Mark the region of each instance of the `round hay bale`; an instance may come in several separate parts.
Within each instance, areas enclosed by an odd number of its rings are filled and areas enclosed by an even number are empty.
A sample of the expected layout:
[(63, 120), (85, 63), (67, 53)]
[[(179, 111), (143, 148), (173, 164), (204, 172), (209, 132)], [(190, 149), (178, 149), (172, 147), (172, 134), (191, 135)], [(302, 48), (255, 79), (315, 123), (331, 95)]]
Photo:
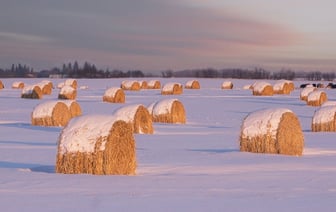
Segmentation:
[(300, 93), (300, 99), (304, 101), (307, 101), (309, 93), (313, 92), (314, 91), (318, 89), (312, 86), (307, 86), (309, 87), (306, 87), (303, 89), (302, 90)]
[(280, 80), (276, 82), (273, 86), (274, 94), (289, 94), (294, 90), (294, 86), (293, 82), (286, 80)]
[(52, 83), (48, 81), (43, 81), (37, 84), (40, 88), (44, 96), (45, 95), (50, 95), (52, 92)]
[(66, 79), (64, 83), (64, 85), (67, 85), (73, 87), (75, 89), (77, 89), (78, 84), (77, 81), (78, 80), (72, 79)]
[(327, 131), (328, 132), (335, 132), (336, 130), (336, 105), (327, 105), (329, 106), (324, 106), (320, 108), (316, 111), (315, 112), (313, 116), (312, 121), (311, 127), (313, 132)]
[(199, 81), (195, 80), (189, 80), (191, 81), (187, 81), (185, 85), (185, 88), (188, 89), (200, 89), (200, 85)]
[(125, 121), (127, 123), (131, 124), (134, 133), (143, 134), (153, 134), (154, 130), (153, 131), (152, 118), (147, 108), (142, 105), (130, 105), (117, 109), (113, 114), (117, 119)]
[(41, 90), (39, 86), (35, 85), (31, 85), (33, 86), (27, 86), (23, 88), (21, 94), (21, 98), (37, 99), (41, 99), (43, 96), (42, 90)]
[(163, 87), (161, 91), (161, 94), (164, 95), (178, 95), (183, 93), (183, 88), (181, 84), (179, 83), (166, 83)]
[(232, 89), (233, 87), (233, 83), (230, 81), (226, 81), (222, 83), (221, 88), (222, 89)]
[(141, 86), (139, 82), (137, 81), (130, 81), (126, 80), (128, 81), (123, 81), (121, 84), (121, 88), (125, 90), (138, 91), (140, 90)]
[(76, 89), (75, 89), (72, 87), (68, 85), (66, 85), (62, 87), (58, 96), (58, 99), (68, 99), (72, 100), (76, 99), (77, 93)]
[(70, 110), (71, 118), (82, 115), (82, 111), (80, 106), (79, 103), (73, 100), (64, 100), (66, 101), (62, 101), (67, 105), (69, 112)]
[(17, 81), (12, 83), (12, 88), (15, 89), (23, 89), (25, 85), (24, 84), (22, 81)]
[(136, 157), (135, 142), (132, 127), (127, 123), (112, 116), (87, 115), (73, 118), (62, 131), (59, 137), (58, 144), (58, 149), (56, 163), (56, 173), (73, 174), (77, 174), (112, 175), (135, 175), (136, 171)]
[(117, 87), (113, 87), (106, 90), (103, 96), (103, 100), (104, 102), (117, 103), (125, 103), (125, 95), (124, 91), (120, 88)]
[(161, 85), (160, 81), (156, 80), (153, 80), (149, 81), (147, 85), (148, 89), (161, 89)]
[(4, 87), (4, 85), (2, 81), (0, 79), (0, 89), (3, 89)]
[(183, 124), (186, 123), (186, 114), (185, 109), (183, 105), (179, 100), (175, 99), (165, 99), (152, 104), (148, 107), (149, 112), (152, 114), (153, 122), (170, 123), (179, 123)]
[(66, 104), (62, 102), (56, 101), (49, 101), (40, 104), (35, 107), (31, 115), (31, 119), (32, 125), (43, 126), (64, 126), (68, 123), (71, 118), (71, 114)]
[(329, 101), (329, 100), (325, 102), (321, 105), (321, 107), (330, 106), (336, 106), (336, 101)]
[(240, 138), (240, 151), (243, 151), (257, 153), (263, 153), (280, 154), (301, 156), (304, 148), (304, 137), (299, 120), (293, 112), (287, 109), (272, 109), (257, 111), (250, 114), (244, 119), (241, 129)]
[(323, 91), (317, 90), (312, 92), (311, 91), (308, 95), (307, 100), (307, 105), (314, 106), (320, 106), (325, 102), (327, 101), (327, 94)]
[(274, 93), (272, 85), (266, 82), (265, 82), (259, 81), (261, 82), (258, 82), (253, 85), (253, 89), (252, 91), (253, 95), (260, 96), (273, 96)]
[(147, 81), (141, 81), (139, 82), (140, 84), (140, 88), (143, 89), (148, 89), (148, 85)]

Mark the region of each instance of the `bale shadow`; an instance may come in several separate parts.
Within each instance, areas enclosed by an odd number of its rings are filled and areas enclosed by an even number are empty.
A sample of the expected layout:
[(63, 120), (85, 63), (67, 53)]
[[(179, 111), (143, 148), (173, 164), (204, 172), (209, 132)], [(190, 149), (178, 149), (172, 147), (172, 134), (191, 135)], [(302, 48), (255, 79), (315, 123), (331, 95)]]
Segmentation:
[(2, 161), (0, 161), (0, 168), (4, 168), (19, 169), (28, 169), (34, 172), (51, 173), (55, 173), (55, 166), (50, 166), (38, 164), (32, 164), (16, 162)]
[(47, 173), (51, 174), (49, 173), (56, 173), (55, 170), (55, 166), (37, 166), (29, 169), (33, 172)]
[(61, 127), (49, 126), (48, 127), (38, 126), (31, 125), (30, 123), (2, 123), (0, 126), (9, 127), (19, 128), (33, 130), (43, 131), (52, 132), (60, 132), (62, 128)]

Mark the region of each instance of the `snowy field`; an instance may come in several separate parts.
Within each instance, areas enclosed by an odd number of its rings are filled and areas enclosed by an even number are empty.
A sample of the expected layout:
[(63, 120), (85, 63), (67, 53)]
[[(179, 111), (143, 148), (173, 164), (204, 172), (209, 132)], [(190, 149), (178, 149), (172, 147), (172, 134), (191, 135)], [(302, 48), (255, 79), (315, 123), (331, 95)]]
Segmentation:
[[(277, 95), (269, 97), (253, 96), (251, 91), (242, 89), (246, 84), (252, 84), (256, 80), (232, 80), (234, 86), (233, 90), (221, 90), (220, 88), (225, 79), (200, 79), (201, 90), (184, 90), (183, 95), (169, 96), (161, 96), (159, 90), (126, 91), (126, 104), (114, 104), (102, 102), (102, 97), (106, 89), (113, 86), (120, 86), (122, 79), (78, 79), (79, 86), (89, 86), (84, 90), (78, 90), (77, 100), (84, 114), (111, 114), (119, 107), (131, 104), (142, 104), (146, 106), (161, 99), (178, 98), (184, 105), (187, 116), (187, 124), (162, 124), (154, 123), (154, 135), (135, 135), (138, 168), (136, 176), (118, 176), (68, 175), (55, 173), (56, 144), (62, 128), (31, 126), (31, 113), (36, 105), (42, 102), (57, 99), (59, 89), (54, 89), (50, 96), (45, 95), (42, 100), (20, 99), (21, 90), (11, 89), (12, 82), (20, 80), (28, 84), (40, 82), (44, 79), (1, 79), (5, 85), (5, 89), (0, 90), (0, 211), (335, 211), (336, 205), (336, 133), (311, 132), (312, 117), (317, 107), (308, 106), (299, 98), (301, 90), (297, 89), (289, 95)], [(299, 117), (305, 138), (305, 146), (303, 156), (301, 157), (240, 152), (238, 140), (243, 119), (251, 112), (261, 109), (280, 108), (289, 108)], [(168, 82), (178, 82), (184, 85), (190, 79), (159, 79), (163, 85)], [(325, 90), (330, 100), (336, 100), (336, 90)], [(56, 79), (51, 81), (56, 85), (64, 80)], [(299, 86), (301, 82), (294, 81), (295, 85)]]

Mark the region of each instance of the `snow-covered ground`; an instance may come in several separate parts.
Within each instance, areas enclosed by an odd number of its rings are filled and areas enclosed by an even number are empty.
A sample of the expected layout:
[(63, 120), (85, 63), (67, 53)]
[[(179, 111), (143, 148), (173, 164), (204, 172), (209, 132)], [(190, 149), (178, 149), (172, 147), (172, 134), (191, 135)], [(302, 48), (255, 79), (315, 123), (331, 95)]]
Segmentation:
[[(231, 80), (234, 85), (233, 90), (221, 90), (222, 83), (231, 79), (199, 79), (201, 90), (184, 90), (183, 95), (162, 96), (160, 90), (126, 91), (126, 104), (112, 104), (101, 101), (105, 91), (109, 87), (119, 87), (123, 79), (86, 79), (78, 80), (78, 86), (87, 86), (85, 90), (78, 90), (77, 100), (84, 114), (112, 114), (117, 108), (132, 104), (142, 104), (147, 106), (161, 99), (176, 98), (184, 104), (187, 116), (187, 124), (162, 124), (154, 123), (154, 135), (135, 134), (138, 167), (136, 176), (108, 176), (55, 174), (57, 142), (62, 127), (43, 127), (31, 125), (31, 114), (35, 106), (45, 101), (57, 99), (59, 89), (54, 89), (51, 96), (44, 95), (41, 100), (20, 99), (21, 90), (11, 88), (12, 83), (19, 80), (31, 85), (44, 79), (2, 79), (6, 89), (0, 90), (0, 211), (334, 211), (336, 206), (336, 133), (311, 132), (312, 118), (317, 107), (308, 106), (300, 98), (300, 89), (296, 89), (290, 95), (260, 96), (252, 96), (252, 91), (242, 88), (256, 80)], [(278, 107), (291, 109), (299, 118), (305, 136), (305, 149), (302, 157), (240, 152), (238, 140), (243, 119), (251, 112), (258, 110)], [(184, 84), (191, 79), (174, 78), (160, 80), (162, 85), (169, 82), (176, 82)], [(336, 100), (336, 90), (325, 90), (330, 100)], [(53, 79), (54, 86), (65, 80)], [(295, 85), (299, 86), (301, 82), (294, 81)], [(276, 81), (267, 81), (273, 85)]]

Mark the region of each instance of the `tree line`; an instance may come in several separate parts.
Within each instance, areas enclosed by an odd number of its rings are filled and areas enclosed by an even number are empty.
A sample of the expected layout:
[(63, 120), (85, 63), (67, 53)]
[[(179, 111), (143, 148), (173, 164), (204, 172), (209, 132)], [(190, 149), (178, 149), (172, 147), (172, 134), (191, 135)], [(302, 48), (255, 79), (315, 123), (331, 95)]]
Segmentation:
[(182, 70), (178, 71), (168, 70), (155, 73), (146, 73), (141, 70), (129, 70), (125, 71), (117, 69), (110, 70), (108, 69), (100, 69), (94, 64), (87, 62), (85, 62), (81, 67), (76, 60), (73, 64), (70, 62), (59, 67), (55, 67), (47, 70), (42, 70), (37, 72), (32, 68), (26, 65), (16, 64), (7, 69), (0, 68), (0, 78), (27, 78), (40, 77), (47, 78), (51, 77), (64, 78), (126, 78), (133, 77), (137, 78), (144, 77), (162, 77), (166, 78), (173, 77), (182, 77), (205, 78), (225, 78), (248, 79), (282, 79), (293, 80), (298, 78), (311, 81), (319, 81), (323, 80), (328, 81), (333, 81), (336, 77), (334, 72), (322, 72), (318, 71), (312, 72), (300, 72), (289, 69), (282, 69), (279, 71), (269, 71), (262, 68), (246, 69), (232, 68), (234, 69), (218, 69), (210, 68), (198, 69)]

